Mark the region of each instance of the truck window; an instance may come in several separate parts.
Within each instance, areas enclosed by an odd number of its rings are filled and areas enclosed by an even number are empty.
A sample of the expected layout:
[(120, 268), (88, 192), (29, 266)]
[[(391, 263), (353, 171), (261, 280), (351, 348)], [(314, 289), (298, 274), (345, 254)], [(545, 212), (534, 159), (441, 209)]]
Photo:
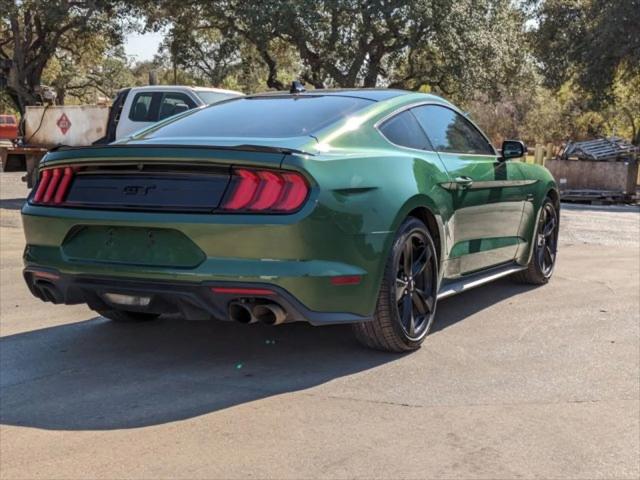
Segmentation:
[(143, 92), (137, 94), (133, 100), (131, 109), (129, 113), (129, 119), (133, 121), (142, 122), (152, 122), (157, 120), (153, 118), (151, 104), (153, 96), (153, 92)]
[(192, 99), (183, 93), (173, 92), (168, 92), (163, 94), (163, 97), (160, 106), (158, 118), (158, 121), (169, 117), (180, 111), (175, 108), (181, 104), (185, 104), (191, 109), (196, 106)]

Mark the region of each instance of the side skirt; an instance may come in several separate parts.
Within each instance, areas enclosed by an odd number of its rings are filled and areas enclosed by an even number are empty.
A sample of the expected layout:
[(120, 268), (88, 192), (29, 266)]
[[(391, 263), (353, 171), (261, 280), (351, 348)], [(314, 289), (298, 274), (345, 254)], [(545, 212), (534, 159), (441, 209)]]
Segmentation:
[(509, 264), (496, 267), (480, 272), (463, 276), (463, 277), (450, 280), (443, 280), (437, 298), (440, 299), (446, 298), (485, 284), (525, 269), (527, 267), (514, 263)]

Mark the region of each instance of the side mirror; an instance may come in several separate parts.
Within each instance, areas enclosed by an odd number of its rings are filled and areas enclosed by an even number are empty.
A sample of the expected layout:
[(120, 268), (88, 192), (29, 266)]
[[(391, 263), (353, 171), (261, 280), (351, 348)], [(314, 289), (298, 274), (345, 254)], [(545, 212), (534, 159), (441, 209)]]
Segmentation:
[(522, 141), (516, 140), (505, 140), (502, 145), (502, 149), (501, 150), (502, 154), (500, 160), (503, 161), (514, 158), (524, 157), (527, 153), (527, 149), (525, 145)]

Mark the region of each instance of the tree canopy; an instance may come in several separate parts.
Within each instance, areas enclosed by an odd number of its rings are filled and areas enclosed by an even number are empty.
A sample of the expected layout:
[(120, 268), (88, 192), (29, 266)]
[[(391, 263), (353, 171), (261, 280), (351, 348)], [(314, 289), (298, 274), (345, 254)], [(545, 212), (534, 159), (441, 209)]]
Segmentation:
[[(220, 86), (249, 92), (287, 88), (292, 80), (299, 79), (312, 88), (343, 87), (392, 87), (434, 92), (446, 96), (469, 110), (495, 139), (520, 136), (530, 141), (560, 140), (615, 133), (640, 141), (640, 0), (336, 0), (256, 0), (250, 3), (243, 0), (94, 0), (74, 1), (0, 0), (0, 58), (12, 62), (0, 104), (13, 104), (17, 112), (38, 101), (38, 87), (44, 83), (57, 89), (58, 101), (90, 102), (99, 97), (112, 97), (120, 87), (146, 83), (149, 70), (156, 71), (161, 82)], [(122, 48), (124, 35), (133, 31), (164, 31), (164, 40), (153, 61), (136, 62), (126, 57)]]
[(42, 81), (43, 72), (55, 56), (65, 52), (71, 57), (78, 56), (80, 51), (86, 47), (88, 42), (92, 42), (96, 35), (101, 35), (109, 44), (118, 44), (122, 42), (122, 35), (121, 25), (118, 21), (118, 5), (108, 0), (88, 0), (84, 1), (54, 0), (46, 2), (34, 0), (0, 0), (0, 9), (3, 13), (0, 25), (0, 59), (8, 60), (11, 64), (6, 81), (6, 93), (12, 100), (19, 112), (23, 112), (26, 105), (34, 104), (37, 100), (37, 93)]

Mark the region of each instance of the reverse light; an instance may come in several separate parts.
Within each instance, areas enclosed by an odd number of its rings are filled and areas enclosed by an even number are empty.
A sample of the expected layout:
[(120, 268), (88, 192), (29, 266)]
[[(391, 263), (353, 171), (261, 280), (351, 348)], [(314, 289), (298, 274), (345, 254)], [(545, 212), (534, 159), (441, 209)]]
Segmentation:
[(232, 188), (223, 203), (222, 208), (229, 211), (273, 213), (290, 213), (299, 209), (307, 198), (309, 191), (308, 184), (302, 175), (292, 172), (283, 173), (267, 170), (235, 169)]
[(74, 175), (74, 170), (70, 167), (60, 167), (56, 168), (48, 169), (42, 171), (32, 202), (38, 204), (61, 204), (65, 199)]
[(211, 291), (214, 293), (223, 294), (244, 295), (249, 296), (257, 296), (272, 295), (276, 294), (272, 290), (259, 288), (230, 287), (211, 287)]
[(104, 296), (108, 301), (115, 304), (122, 305), (141, 307), (147, 307), (151, 301), (151, 297), (145, 296), (128, 295), (124, 294), (110, 293), (105, 293)]

